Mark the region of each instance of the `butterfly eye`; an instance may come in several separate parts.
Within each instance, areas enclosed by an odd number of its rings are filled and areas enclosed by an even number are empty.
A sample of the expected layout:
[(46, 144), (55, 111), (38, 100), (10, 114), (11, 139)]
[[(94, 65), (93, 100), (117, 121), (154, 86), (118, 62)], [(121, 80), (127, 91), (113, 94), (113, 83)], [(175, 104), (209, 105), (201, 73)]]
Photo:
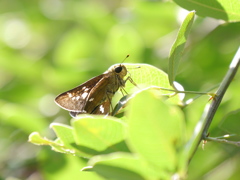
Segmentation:
[(119, 67), (115, 68), (115, 72), (118, 73), (120, 73), (122, 71), (122, 67), (120, 65)]

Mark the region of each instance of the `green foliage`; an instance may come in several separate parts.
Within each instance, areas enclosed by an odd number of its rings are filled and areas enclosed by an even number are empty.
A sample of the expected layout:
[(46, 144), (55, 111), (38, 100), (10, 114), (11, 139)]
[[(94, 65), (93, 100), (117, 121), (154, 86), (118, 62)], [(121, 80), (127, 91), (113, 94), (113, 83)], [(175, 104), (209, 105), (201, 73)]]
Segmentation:
[(240, 14), (239, 10), (240, 2), (237, 0), (225, 1), (227, 0), (211, 0), (207, 1), (197, 0), (190, 1), (186, 0), (173, 0), (182, 7), (189, 10), (193, 10), (194, 9), (197, 13), (198, 15), (206, 17), (206, 16), (211, 17), (218, 19), (221, 19), (227, 21), (239, 21), (240, 19)]
[[(181, 83), (187, 91), (206, 91), (215, 87), (221, 82), (232, 58), (239, 46), (240, 35), (239, 10), (239, 1), (184, 1), (165, 2), (157, 1), (103, 1), (51, 1), (47, 0), (35, 1), (0, 1), (0, 45), (1, 49), (0, 64), (0, 137), (1, 147), (0, 164), (1, 162), (0, 179), (27, 179), (31, 178), (51, 180), (64, 179), (91, 179), (95, 180), (108, 179), (179, 179), (239, 179), (239, 147), (211, 142), (204, 145), (204, 152), (201, 147), (197, 149), (205, 121), (206, 106), (210, 103), (207, 96), (200, 96), (191, 103), (183, 105), (194, 96), (187, 93), (183, 102), (177, 95), (172, 97), (173, 92), (160, 90), (155, 87), (172, 89), (171, 84), (175, 80)], [(144, 90), (135, 89), (129, 81), (126, 86), (126, 91), (133, 94), (128, 102), (127, 106), (123, 108), (124, 114), (119, 114), (115, 117), (90, 116), (84, 115), (76, 120), (71, 120), (67, 112), (59, 109), (53, 101), (55, 96), (59, 93), (72, 88), (105, 71), (110, 65), (121, 62), (128, 53), (130, 57), (125, 61), (139, 64), (127, 64), (130, 76), (141, 87), (148, 87)], [(239, 113), (239, 73), (227, 91), (209, 129), (210, 137), (222, 137), (227, 133), (231, 134), (229, 139), (238, 141)], [(189, 10), (195, 10), (198, 16), (217, 18), (213, 19), (198, 17), (194, 17), (194, 12), (184, 14), (177, 4)], [(114, 99), (115, 105), (121, 97), (120, 93)], [(168, 70), (169, 77), (163, 72)], [(27, 136), (32, 143), (27, 142)], [(221, 24), (218, 19), (224, 20)]]
[(173, 83), (175, 79), (178, 67), (179, 67), (180, 60), (182, 56), (183, 50), (187, 40), (188, 35), (190, 32), (191, 27), (194, 20), (194, 18), (195, 12), (192, 12), (188, 14), (179, 30), (179, 32), (175, 42), (174, 43), (171, 49), (169, 59), (169, 70), (168, 72), (170, 84), (173, 85)]
[[(142, 89), (153, 86), (163, 87), (169, 89), (173, 89), (171, 85), (169, 84), (168, 75), (162, 70), (148, 64), (142, 64), (136, 63), (132, 64), (128, 63), (124, 63), (124, 64), (127, 68), (129, 73), (129, 75), (137, 85), (137, 87), (132, 83), (129, 81), (128, 80), (124, 89), (126, 90), (126, 91), (131, 93), (136, 91), (137, 90)], [(166, 94), (171, 93), (171, 92), (162, 90), (162, 94)]]
[[(170, 104), (162, 102), (159, 98), (154, 97), (154, 94), (160, 97), (159, 91), (154, 90), (152, 95), (144, 91), (137, 92), (130, 102), (130, 109), (128, 109), (128, 120), (124, 122), (112, 117), (82, 115), (71, 121), (71, 127), (61, 124), (52, 123), (51, 127), (57, 135), (57, 139), (53, 141), (43, 138), (36, 132), (32, 133), (29, 138), (29, 141), (38, 145), (50, 145), (54, 151), (60, 152), (77, 156), (90, 158), (89, 163), (90, 167), (94, 161), (92, 171), (97, 169), (97, 173), (104, 176), (106, 178), (111, 177), (115, 179), (119, 178), (118, 173), (122, 172), (125, 179), (146, 178), (153, 176), (150, 174), (154, 173), (155, 178), (170, 178), (177, 168), (180, 168), (179, 172), (184, 172), (186, 167), (179, 167), (178, 157), (182, 160), (182, 164), (187, 165), (187, 159), (182, 158), (186, 138), (181, 136), (184, 134), (184, 119), (179, 109), (171, 104), (174, 102), (176, 104), (180, 103), (179, 98), (174, 97), (169, 99), (178, 99), (178, 101), (174, 101)], [(149, 65), (143, 64), (125, 64), (128, 69), (131, 76), (140, 88), (155, 87), (160, 87), (171, 88), (168, 82), (168, 76), (161, 70)], [(99, 167), (102, 163), (98, 158), (103, 159), (103, 164), (110, 157), (103, 155), (112, 153), (116, 154), (119, 161), (115, 160), (117, 164), (125, 163), (129, 161), (140, 162), (154, 169), (142, 175), (140, 169), (132, 174), (123, 164), (120, 172), (119, 168), (109, 165), (103, 169)], [(119, 152), (129, 152), (138, 154), (142, 157), (139, 161), (133, 154), (122, 154)], [(130, 91), (133, 86), (131, 83), (126, 83), (126, 90)], [(104, 172), (111, 169), (116, 168), (115, 173), (111, 174)], [(134, 163), (130, 163), (127, 167), (134, 170)], [(150, 105), (147, 110), (142, 104), (145, 103)], [(165, 138), (164, 134), (171, 134)], [(98, 159), (97, 166), (94, 159)], [(166, 94), (166, 90), (161, 93)], [(124, 160), (127, 155), (127, 161)], [(137, 70), (141, 70), (140, 74)], [(160, 158), (164, 155), (164, 159)], [(143, 87), (140, 85), (144, 83)]]
[[(184, 149), (185, 137), (185, 127), (184, 118), (182, 112), (178, 108), (168, 104), (153, 96), (154, 95), (144, 91), (136, 95), (136, 97), (132, 100), (130, 107), (128, 125), (129, 123), (129, 146), (132, 147), (133, 151), (138, 154), (142, 158), (157, 172), (154, 173), (159, 174), (159, 179), (170, 179), (171, 175), (178, 173), (184, 167), (179, 167), (178, 164), (181, 157), (181, 153)], [(144, 108), (146, 107), (141, 104), (147, 104), (149, 108)], [(184, 160), (187, 165), (186, 158), (185, 160)], [(163, 174), (167, 176), (165, 178)]]
[[(125, 179), (145, 179), (152, 178), (153, 174), (155, 179), (161, 178), (168, 179), (175, 173), (182, 173), (186, 171), (186, 167), (179, 164), (186, 165), (188, 160), (183, 156), (184, 147), (186, 142), (184, 117), (180, 110), (175, 106), (162, 101), (153, 94), (145, 90), (135, 96), (131, 102), (129, 112), (128, 120), (124, 123), (115, 118), (110, 117), (82, 115), (71, 121), (72, 127), (66, 127), (66, 125), (56, 124), (51, 125), (58, 137), (56, 141), (51, 141), (40, 137), (38, 133), (32, 133), (29, 138), (30, 142), (40, 145), (50, 145), (55, 151), (82, 157), (86, 157), (90, 158), (89, 165), (94, 167), (90, 168), (106, 178), (110, 177), (114, 179), (124, 178), (118, 175), (122, 172)], [(148, 167), (146, 172), (142, 173), (141, 170), (144, 166)], [(147, 110), (142, 104), (145, 103), (150, 105)], [(142, 163), (143, 167), (136, 167), (136, 164)], [(111, 163), (104, 164), (111, 159)], [(137, 154), (140, 158), (136, 158)], [(119, 152), (126, 152), (125, 154)]]

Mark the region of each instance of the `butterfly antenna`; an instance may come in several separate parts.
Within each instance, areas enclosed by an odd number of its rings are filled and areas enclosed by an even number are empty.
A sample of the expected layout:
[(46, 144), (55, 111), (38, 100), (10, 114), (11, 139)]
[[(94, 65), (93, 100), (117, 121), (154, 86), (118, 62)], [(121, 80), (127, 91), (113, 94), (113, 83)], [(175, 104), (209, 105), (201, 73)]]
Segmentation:
[(131, 55), (128, 54), (123, 60), (121, 63), (121, 64)]

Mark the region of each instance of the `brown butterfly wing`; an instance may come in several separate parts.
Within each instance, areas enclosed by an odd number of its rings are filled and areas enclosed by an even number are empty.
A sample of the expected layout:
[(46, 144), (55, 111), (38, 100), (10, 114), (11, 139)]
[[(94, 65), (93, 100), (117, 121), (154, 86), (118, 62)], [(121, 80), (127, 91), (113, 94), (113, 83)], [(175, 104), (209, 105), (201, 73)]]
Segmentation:
[[(111, 101), (108, 100), (104, 102), (96, 107), (95, 108), (90, 114), (110, 114), (110, 111)], [(71, 111), (73, 112), (69, 112), (72, 117), (75, 118), (76, 118), (78, 114), (83, 114), (80, 112), (75, 112)]]
[[(96, 109), (103, 107), (99, 105), (101, 105), (106, 101), (111, 101), (111, 98), (109, 94), (108, 96), (109, 91), (108, 93), (110, 80), (110, 77), (107, 75), (105, 75), (96, 85), (91, 91), (89, 96), (88, 101), (86, 104), (85, 109), (88, 113), (95, 114), (108, 114), (106, 113), (97, 113), (95, 112), (100, 112)], [(94, 107), (92, 102), (96, 102), (98, 103), (94, 103)]]
[(69, 111), (81, 113), (92, 113), (92, 111), (100, 105), (106, 98), (106, 96), (107, 86), (109, 82), (109, 78), (110, 77), (105, 74), (103, 74), (93, 78), (77, 87), (73, 89), (63, 93), (56, 97), (55, 102), (61, 107)]
[(111, 100), (107, 100), (101, 104), (93, 110), (92, 114), (109, 114), (110, 112)]
[(91, 91), (98, 83), (103, 77), (103, 74), (93, 78), (86, 82), (76, 87), (59, 95), (55, 98), (55, 101), (60, 107), (69, 111), (75, 111), (80, 112), (84, 111), (84, 109)]

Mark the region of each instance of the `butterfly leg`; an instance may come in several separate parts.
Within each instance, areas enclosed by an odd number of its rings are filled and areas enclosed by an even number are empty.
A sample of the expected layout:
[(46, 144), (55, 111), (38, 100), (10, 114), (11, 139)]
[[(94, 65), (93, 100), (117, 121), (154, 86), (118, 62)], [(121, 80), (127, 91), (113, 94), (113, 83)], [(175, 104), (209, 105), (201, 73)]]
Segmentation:
[(120, 87), (120, 90), (123, 96), (128, 95), (127, 91), (123, 88), (125, 87)]
[(125, 83), (128, 81), (130, 81), (134, 86), (139, 87), (137, 85), (129, 75), (125, 80), (124, 79)]

